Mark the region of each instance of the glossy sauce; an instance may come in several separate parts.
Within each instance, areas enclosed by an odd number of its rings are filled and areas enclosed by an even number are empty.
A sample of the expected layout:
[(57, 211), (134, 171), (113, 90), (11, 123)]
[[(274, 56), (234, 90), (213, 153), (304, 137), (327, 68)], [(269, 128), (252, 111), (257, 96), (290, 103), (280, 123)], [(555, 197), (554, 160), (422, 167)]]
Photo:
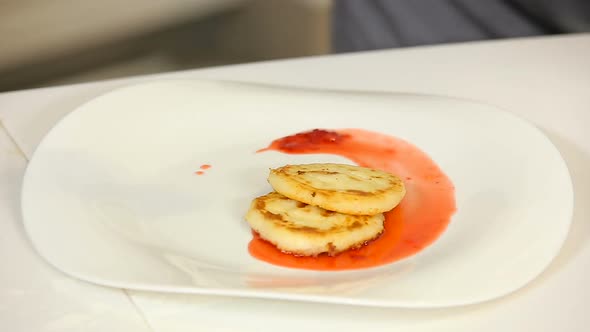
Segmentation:
[(346, 158), (361, 166), (387, 171), (401, 177), (406, 187), (406, 195), (400, 204), (391, 211), (385, 213), (384, 232), (376, 239), (371, 241), (359, 249), (349, 250), (332, 257), (325, 255), (314, 257), (302, 257), (281, 252), (276, 247), (255, 234), (249, 245), (249, 251), (254, 257), (272, 264), (293, 268), (319, 270), (343, 270), (369, 268), (393, 262), (417, 253), (436, 240), (446, 228), (456, 209), (453, 184), (431, 158), (415, 146), (403, 140), (391, 136), (359, 129), (350, 129), (330, 131), (316, 129), (312, 131), (285, 137), (273, 141), (270, 146), (257, 152), (276, 151), (291, 154), (333, 154)]

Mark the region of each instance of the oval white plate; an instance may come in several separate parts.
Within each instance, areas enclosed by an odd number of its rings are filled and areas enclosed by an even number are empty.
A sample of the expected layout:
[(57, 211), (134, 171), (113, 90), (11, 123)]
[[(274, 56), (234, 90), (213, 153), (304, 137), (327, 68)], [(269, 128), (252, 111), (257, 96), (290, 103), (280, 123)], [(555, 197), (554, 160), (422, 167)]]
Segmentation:
[[(557, 150), (541, 132), (528, 123), (491, 106), (461, 100), (418, 95), (317, 91), (220, 82), (186, 81), (158, 81), (120, 89), (86, 103), (59, 123), (39, 145), (28, 167), (23, 186), (22, 205), (25, 228), (41, 256), (63, 272), (86, 281), (121, 288), (157, 291), (228, 295), (396, 307), (438, 307), (462, 305), (493, 299), (517, 290), (537, 276), (557, 254), (570, 225), (573, 200), (569, 173)], [(373, 130), (406, 139), (427, 152), (455, 183), (458, 210), (447, 230), (434, 244), (408, 259), (374, 269), (343, 272), (320, 272), (285, 269), (252, 259), (246, 248), (252, 236), (243, 216), (252, 198), (271, 190), (266, 181), (268, 168), (290, 163), (348, 161), (327, 155), (286, 155), (278, 153), (254, 154), (276, 138), (314, 128), (352, 128)], [(213, 165), (201, 177), (194, 174), (203, 163)]]

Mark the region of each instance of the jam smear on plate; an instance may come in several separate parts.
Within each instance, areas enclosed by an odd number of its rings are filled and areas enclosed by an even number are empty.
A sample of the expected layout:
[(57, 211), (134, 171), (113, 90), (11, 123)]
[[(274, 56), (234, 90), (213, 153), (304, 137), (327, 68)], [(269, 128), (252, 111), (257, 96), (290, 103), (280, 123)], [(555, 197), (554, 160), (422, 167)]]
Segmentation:
[(385, 214), (384, 230), (380, 236), (359, 248), (346, 251), (335, 256), (322, 255), (315, 257), (297, 256), (282, 252), (273, 245), (254, 234), (249, 246), (249, 251), (251, 255), (265, 262), (284, 267), (313, 270), (345, 270), (369, 268), (387, 264), (414, 255), (435, 241), (446, 229), (456, 209), (454, 187), (451, 181), (428, 155), (412, 144), (396, 137), (361, 129), (330, 130), (316, 129), (274, 140), (268, 147), (257, 152), (274, 151), (290, 154), (331, 154), (346, 158), (360, 166), (383, 170), (399, 176), (405, 182), (406, 194), (400, 205)]
[(199, 167), (200, 169), (199, 171), (193, 172), (197, 175), (203, 175), (206, 173), (203, 171), (210, 169), (211, 167), (212, 166), (208, 164), (204, 164)]

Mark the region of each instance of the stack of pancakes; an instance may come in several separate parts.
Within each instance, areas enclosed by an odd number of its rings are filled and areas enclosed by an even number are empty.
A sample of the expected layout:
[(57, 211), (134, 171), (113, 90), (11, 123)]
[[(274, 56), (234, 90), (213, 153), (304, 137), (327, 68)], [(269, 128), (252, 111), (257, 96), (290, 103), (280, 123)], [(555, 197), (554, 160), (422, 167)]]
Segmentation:
[(320, 254), (335, 255), (346, 250), (358, 247), (379, 236), (384, 228), (384, 212), (391, 210), (397, 206), (405, 195), (405, 187), (401, 179), (392, 174), (378, 170), (345, 164), (305, 164), (303, 165), (290, 165), (270, 170), (268, 181), (275, 191), (254, 199), (246, 215), (246, 219), (250, 226), (263, 239), (273, 244), (281, 251), (302, 256), (316, 256)]

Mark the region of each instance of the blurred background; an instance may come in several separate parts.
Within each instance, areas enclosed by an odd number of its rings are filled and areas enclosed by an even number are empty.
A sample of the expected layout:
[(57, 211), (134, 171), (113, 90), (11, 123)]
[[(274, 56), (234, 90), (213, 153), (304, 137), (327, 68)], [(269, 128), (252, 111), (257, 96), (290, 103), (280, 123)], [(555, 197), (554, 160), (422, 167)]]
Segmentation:
[(204, 67), (315, 55), (468, 41), (590, 31), (590, 0), (483, 0), (176, 0), (109, 0), (95, 1), (73, 0), (0, 0), (0, 91), (7, 91)]

